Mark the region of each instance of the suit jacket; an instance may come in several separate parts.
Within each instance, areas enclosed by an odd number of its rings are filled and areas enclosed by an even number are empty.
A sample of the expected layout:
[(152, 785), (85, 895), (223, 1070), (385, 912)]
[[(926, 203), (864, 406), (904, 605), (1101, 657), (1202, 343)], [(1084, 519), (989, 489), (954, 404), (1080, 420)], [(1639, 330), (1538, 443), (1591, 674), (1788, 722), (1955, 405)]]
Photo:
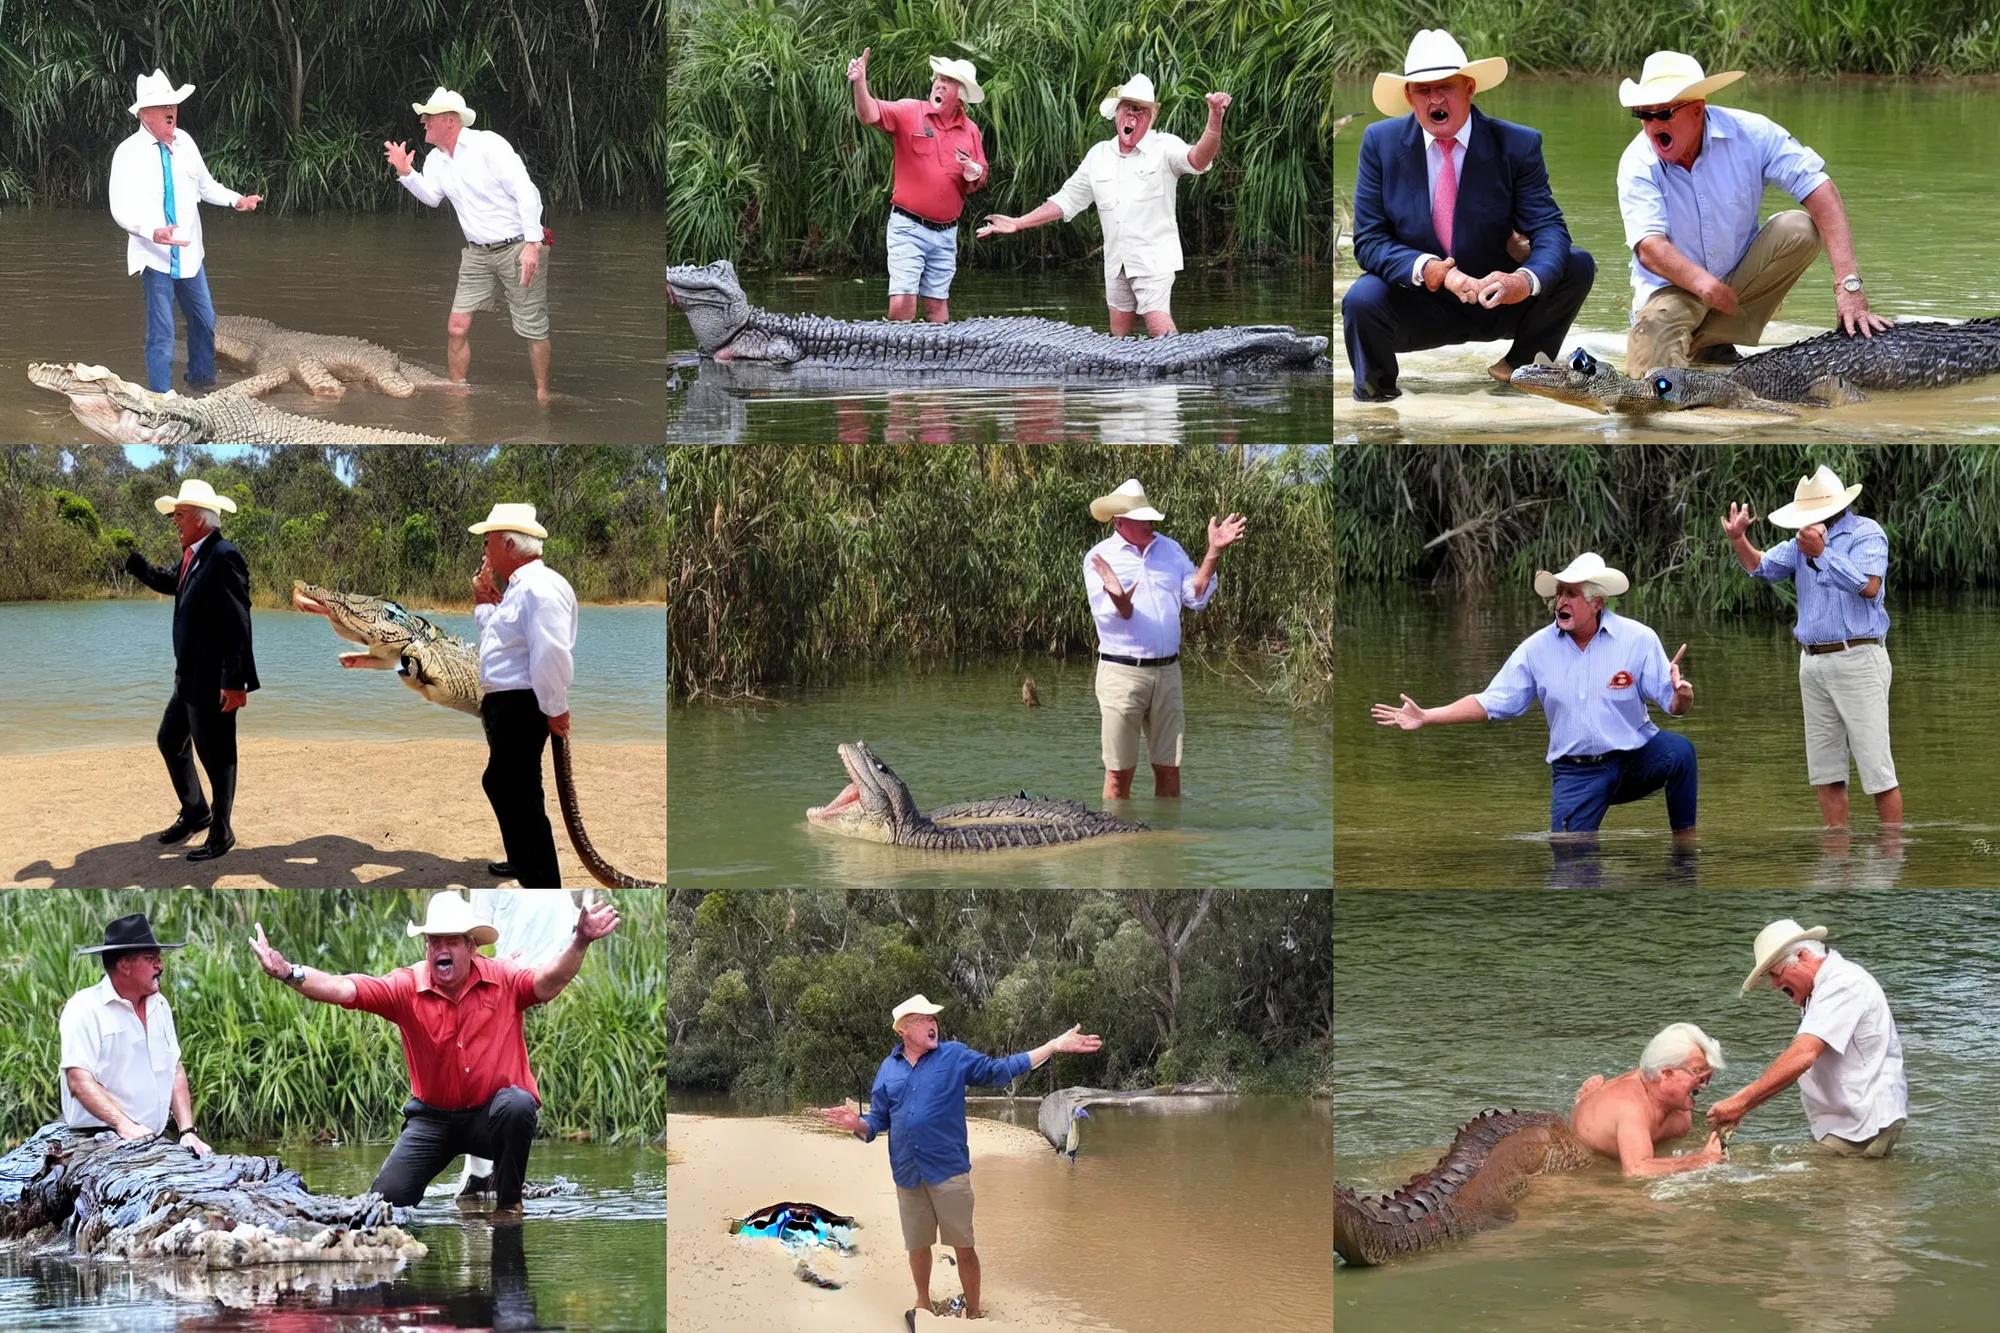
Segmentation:
[[(1505, 247), (1512, 232), (1519, 231), (1530, 239), (1533, 249), (1524, 267), (1535, 272), (1544, 291), (1559, 278), (1572, 248), (1570, 236), (1550, 188), (1538, 131), (1486, 116), (1474, 106), (1453, 218), (1455, 267), (1475, 277), (1517, 268)], [(1420, 254), (1445, 255), (1433, 225), (1426, 159), (1430, 141), (1413, 114), (1368, 125), (1362, 138), (1352, 213), (1356, 262), (1395, 287), (1413, 287), (1412, 268)]]
[(172, 634), (177, 676), (184, 698), (213, 702), (221, 689), (253, 691), (259, 688), (252, 647), (247, 565), (238, 548), (213, 532), (201, 545), (184, 584), (179, 561), (165, 567), (154, 566), (135, 550), (127, 559), (125, 570), (155, 591), (175, 598)]

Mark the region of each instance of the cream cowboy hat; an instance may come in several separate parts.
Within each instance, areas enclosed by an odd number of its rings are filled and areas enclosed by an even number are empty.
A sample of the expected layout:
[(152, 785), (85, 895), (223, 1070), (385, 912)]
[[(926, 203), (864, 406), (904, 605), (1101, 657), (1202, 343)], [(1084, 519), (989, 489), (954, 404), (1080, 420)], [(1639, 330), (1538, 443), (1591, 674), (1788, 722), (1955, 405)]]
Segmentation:
[(1471, 62), (1457, 41), (1445, 30), (1419, 30), (1409, 45), (1402, 74), (1384, 72), (1377, 75), (1373, 89), (1375, 107), (1385, 116), (1398, 117), (1411, 113), (1403, 89), (1409, 82), (1438, 82), (1461, 74), (1473, 78), (1476, 94), (1500, 85), (1507, 76), (1508, 68), (1505, 58), (1493, 57)]
[(918, 993), (896, 1006), (892, 1012), (892, 1028), (898, 1028), (902, 1019), (911, 1014), (934, 1015), (942, 1011), (943, 1006), (931, 1003), (924, 994)]
[(1619, 89), (1620, 104), (1627, 108), (1689, 102), (1699, 100), (1745, 76), (1741, 70), (1706, 77), (1700, 63), (1690, 56), (1674, 51), (1657, 51), (1646, 58), (1639, 81), (1623, 80)]
[(157, 68), (152, 74), (139, 76), (136, 81), (136, 100), (129, 109), (130, 113), (136, 116), (141, 109), (150, 106), (177, 105), (191, 95), (195, 88), (193, 84), (182, 85), (176, 90), (162, 69)]
[(475, 947), (492, 944), (499, 933), (493, 925), (478, 920), (470, 904), (455, 892), (445, 891), (434, 894), (427, 904), (426, 921), (421, 925), (411, 921), (406, 927), (406, 934), (411, 937), (438, 935), (467, 935)]
[(1141, 73), (1134, 75), (1123, 84), (1112, 90), (1111, 94), (1100, 103), (1100, 115), (1107, 120), (1114, 118), (1117, 106), (1122, 101), (1131, 101), (1148, 105), (1157, 110), (1160, 104), (1156, 96), (1155, 87), (1149, 77)]
[(469, 526), (467, 531), (476, 535), (482, 535), (490, 531), (513, 531), (537, 538), (547, 538), (548, 532), (537, 520), (535, 505), (518, 503), (496, 503), (492, 508), (487, 519)]
[(1098, 497), (1091, 502), (1090, 511), (1094, 519), (1104, 522), (1120, 516), (1147, 521), (1162, 521), (1166, 516), (1151, 506), (1140, 482), (1136, 479), (1129, 479), (1107, 495)]
[(1832, 517), (1847, 507), (1863, 489), (1860, 483), (1844, 488), (1838, 476), (1822, 463), (1811, 476), (1801, 478), (1796, 487), (1794, 501), (1770, 513), (1767, 520), (1777, 526), (1799, 529)]
[(940, 75), (958, 83), (961, 88), (961, 100), (969, 105), (983, 102), (984, 94), (978, 82), (974, 64), (968, 60), (931, 56), (929, 60), (929, 67), (934, 75)]
[(184, 505), (206, 508), (219, 513), (235, 513), (238, 505), (231, 499), (217, 494), (208, 482), (198, 479), (184, 479), (178, 496), (161, 496), (154, 501), (157, 512), (170, 515), (177, 506)]
[(1792, 947), (1804, 941), (1824, 939), (1828, 932), (1824, 926), (1804, 929), (1794, 919), (1784, 918), (1769, 924), (1759, 932), (1753, 944), (1753, 956), (1757, 963), (1743, 984), (1740, 993), (1746, 993), (1759, 977), (1784, 958)]
[(1563, 570), (1552, 574), (1545, 570), (1538, 570), (1533, 581), (1537, 596), (1549, 598), (1557, 595), (1558, 585), (1564, 583), (1581, 584), (1594, 582), (1601, 587), (1605, 596), (1623, 595), (1629, 588), (1629, 580), (1623, 572), (1610, 567), (1595, 553), (1586, 552), (1576, 558)]
[(436, 89), (427, 103), (412, 103), (414, 111), (426, 115), (453, 112), (458, 114), (464, 127), (471, 127), (476, 121), (476, 112), (469, 108), (460, 94), (441, 86)]

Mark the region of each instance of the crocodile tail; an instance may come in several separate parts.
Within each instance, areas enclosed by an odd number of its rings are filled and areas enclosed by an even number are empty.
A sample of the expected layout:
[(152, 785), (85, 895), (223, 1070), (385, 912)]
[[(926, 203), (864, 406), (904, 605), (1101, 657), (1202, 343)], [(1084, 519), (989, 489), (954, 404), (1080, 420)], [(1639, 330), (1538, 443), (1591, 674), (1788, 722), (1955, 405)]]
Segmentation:
[(616, 870), (596, 851), (585, 830), (574, 788), (568, 739), (551, 733), (559, 803), (569, 837), (580, 859), (593, 878), (606, 888), (655, 889), (665, 887), (663, 883), (645, 881)]

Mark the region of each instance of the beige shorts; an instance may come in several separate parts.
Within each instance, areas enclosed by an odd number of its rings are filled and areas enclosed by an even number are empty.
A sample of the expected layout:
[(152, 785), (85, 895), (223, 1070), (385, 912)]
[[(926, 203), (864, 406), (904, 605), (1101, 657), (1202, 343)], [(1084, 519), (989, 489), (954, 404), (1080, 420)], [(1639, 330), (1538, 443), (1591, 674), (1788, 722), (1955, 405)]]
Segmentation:
[(1133, 667), (1099, 660), (1094, 690), (1100, 705), (1102, 759), (1107, 770), (1131, 770), (1137, 767), (1142, 735), (1151, 764), (1178, 768), (1182, 761), (1184, 722), (1181, 669), (1178, 662), (1162, 667)]
[(1175, 274), (1131, 277), (1121, 268), (1106, 274), (1106, 297), (1109, 307), (1114, 310), (1142, 315), (1158, 312), (1168, 312)]
[(1879, 1159), (1887, 1157), (1906, 1123), (1906, 1119), (1897, 1119), (1867, 1141), (1856, 1141), (1829, 1134), (1819, 1141), (1821, 1145), (1843, 1156)]
[(915, 1189), (896, 1188), (902, 1230), (906, 1251), (926, 1249), (941, 1238), (945, 1245), (967, 1248), (974, 1246), (972, 1215), (974, 1200), (968, 1173), (962, 1173), (937, 1184), (920, 1183)]
[(531, 286), (524, 288), (520, 285), (520, 255), (525, 241), (494, 249), (463, 248), (452, 314), (498, 309), (503, 300), (517, 335), (530, 341), (549, 338), (548, 294), (550, 279), (550, 248), (545, 246)]
[(1799, 667), (1809, 780), (1815, 787), (1848, 782), (1850, 755), (1865, 793), (1873, 795), (1899, 786), (1891, 754), (1888, 719), (1888, 698), (1893, 670), (1885, 646), (1867, 643), (1837, 653), (1801, 654)]

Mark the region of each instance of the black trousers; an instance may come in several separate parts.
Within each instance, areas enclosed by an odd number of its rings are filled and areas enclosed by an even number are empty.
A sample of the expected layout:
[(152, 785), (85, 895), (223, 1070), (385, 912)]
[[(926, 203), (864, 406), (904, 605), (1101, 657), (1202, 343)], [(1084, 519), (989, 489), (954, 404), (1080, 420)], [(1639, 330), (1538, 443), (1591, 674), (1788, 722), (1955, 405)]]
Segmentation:
[(532, 1094), (511, 1085), (497, 1092), (485, 1106), (453, 1111), (434, 1108), (413, 1097), (404, 1105), (404, 1129), (370, 1188), (392, 1203), (407, 1206), (421, 1201), (425, 1187), (462, 1152), (488, 1158), (494, 1162), (493, 1180), (498, 1208), (519, 1207), (531, 1144), (538, 1125), (539, 1108)]
[(481, 714), (490, 756), (481, 783), (497, 818), (507, 858), (522, 888), (562, 888), (552, 827), (547, 815), (542, 778), (542, 755), (549, 736), (547, 721), (532, 689), (489, 692), (482, 701)]
[[(174, 691), (165, 709), (156, 738), (179, 799), (181, 814), (194, 822), (213, 816), (208, 841), (219, 842), (230, 832), (238, 759), (235, 712), (222, 712), (218, 689), (194, 691), (194, 697), (185, 698), (177, 676)], [(208, 777), (213, 799), (205, 798), (195, 765), (196, 755)]]
[(1594, 283), (1595, 263), (1589, 252), (1572, 248), (1560, 278), (1524, 301), (1491, 309), (1463, 302), (1442, 286), (1435, 293), (1421, 287), (1393, 286), (1371, 272), (1358, 277), (1342, 298), (1345, 347), (1354, 376), (1353, 397), (1364, 402), (1398, 397), (1396, 353), (1508, 337), (1514, 340), (1505, 358), (1515, 369), (1534, 360), (1538, 353), (1560, 355), (1562, 342)]

